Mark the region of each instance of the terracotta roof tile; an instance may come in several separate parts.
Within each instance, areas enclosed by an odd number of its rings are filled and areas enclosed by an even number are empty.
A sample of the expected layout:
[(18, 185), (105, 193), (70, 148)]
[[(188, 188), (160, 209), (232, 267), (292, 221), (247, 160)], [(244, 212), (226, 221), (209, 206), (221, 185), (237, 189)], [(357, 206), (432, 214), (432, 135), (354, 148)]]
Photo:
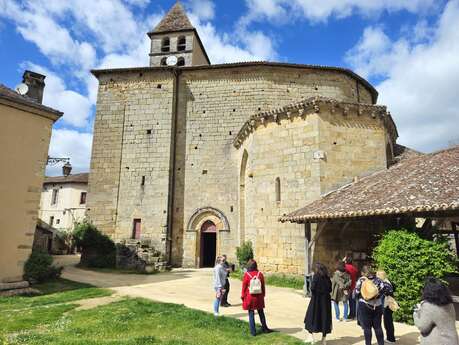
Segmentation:
[(288, 221), (297, 223), (344, 218), (355, 218), (368, 216), (426, 212), (459, 210), (459, 145), (452, 148), (426, 155), (414, 155), (414, 157), (403, 159), (388, 169), (381, 171), (334, 191), (311, 203), (305, 207), (279, 219), (283, 222)]
[(194, 28), (186, 14), (184, 8), (178, 1), (170, 10), (153, 31), (153, 33), (158, 33), (174, 31), (189, 30), (193, 30)]
[(45, 184), (54, 184), (75, 183), (82, 183), (86, 184), (88, 183), (89, 173), (81, 173), (79, 174), (72, 174), (68, 176), (60, 176), (46, 177), (44, 183)]

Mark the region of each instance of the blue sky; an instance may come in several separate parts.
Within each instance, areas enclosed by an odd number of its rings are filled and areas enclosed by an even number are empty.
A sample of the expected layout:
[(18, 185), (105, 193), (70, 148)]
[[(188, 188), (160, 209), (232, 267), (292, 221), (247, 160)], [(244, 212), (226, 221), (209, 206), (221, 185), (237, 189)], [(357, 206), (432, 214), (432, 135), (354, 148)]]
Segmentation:
[[(369, 80), (380, 92), (379, 103), (387, 105), (397, 124), (400, 136), (399, 143), (427, 152), (438, 150), (459, 143), (459, 22), (459, 0), (225, 0), (183, 0), (192, 22), (197, 28), (213, 63), (256, 60), (264, 60), (349, 67)], [(0, 0), (0, 82), (12, 88), (19, 84), (24, 68), (47, 74), (44, 103), (65, 112), (64, 117), (55, 124), (49, 153), (54, 156), (70, 157), (76, 171), (88, 171), (97, 88), (97, 82), (88, 71), (92, 68), (106, 68), (144, 66), (148, 64), (148, 37), (144, 34), (154, 27), (176, 0)], [(57, 168), (49, 168), (48, 174), (60, 173)]]

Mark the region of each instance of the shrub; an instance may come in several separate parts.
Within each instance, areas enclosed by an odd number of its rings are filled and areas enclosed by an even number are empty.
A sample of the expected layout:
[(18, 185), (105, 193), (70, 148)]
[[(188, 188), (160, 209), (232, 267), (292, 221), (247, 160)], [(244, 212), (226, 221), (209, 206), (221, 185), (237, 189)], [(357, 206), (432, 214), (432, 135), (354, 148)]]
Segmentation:
[(110, 268), (115, 267), (116, 261), (116, 248), (114, 242), (106, 235), (102, 233), (92, 224), (86, 221), (76, 225), (74, 232), (75, 243), (81, 250), (81, 260), (80, 264), (87, 267), (106, 268)]
[(252, 243), (249, 241), (245, 242), (241, 245), (242, 246), (236, 248), (236, 254), (240, 267), (245, 267), (248, 261), (254, 258)]
[(42, 282), (60, 277), (62, 271), (62, 267), (53, 266), (53, 260), (51, 256), (47, 253), (42, 251), (37, 250), (32, 252), (30, 256), (26, 262), (24, 268), (24, 278), (25, 280)]
[(395, 320), (405, 322), (412, 323), (412, 315), (414, 306), (420, 301), (422, 290), (426, 277), (431, 276), (439, 278), (443, 278), (446, 274), (452, 273), (456, 271), (455, 260), (453, 255), (446, 240), (440, 239), (436, 241), (432, 241), (423, 239), (416, 233), (403, 230), (391, 230), (383, 235), (373, 253), (373, 257), (377, 268), (385, 270), (389, 278), (396, 288), (395, 296), (401, 307), (394, 315)]

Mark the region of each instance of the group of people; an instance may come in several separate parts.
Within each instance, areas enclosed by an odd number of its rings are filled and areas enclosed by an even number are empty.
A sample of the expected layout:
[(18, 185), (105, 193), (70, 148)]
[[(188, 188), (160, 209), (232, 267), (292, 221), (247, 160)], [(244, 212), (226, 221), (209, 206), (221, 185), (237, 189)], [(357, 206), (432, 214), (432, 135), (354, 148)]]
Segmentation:
[[(331, 278), (324, 264), (316, 263), (311, 286), (311, 298), (305, 318), (305, 328), (309, 335), (308, 342), (315, 343), (314, 333), (322, 333), (322, 344), (326, 345), (326, 336), (332, 332), (332, 315), (331, 306), (334, 305), (336, 321), (346, 321), (356, 318), (358, 323), (363, 330), (366, 345), (371, 345), (373, 329), (379, 345), (396, 342), (394, 331), (393, 313), (399, 309), (398, 304), (394, 298), (394, 286), (389, 280), (385, 272), (381, 271), (375, 272), (369, 265), (361, 267), (360, 278), (357, 270), (352, 263), (352, 255), (347, 255), (342, 261), (338, 262), (336, 269)], [(459, 345), (455, 322), (456, 317), (451, 294), (447, 286), (439, 280), (434, 278), (428, 278), (423, 290), (422, 301), (415, 309), (413, 315), (414, 321), (421, 334), (421, 345)], [(343, 318), (340, 317), (339, 303), (343, 303)], [(383, 318), (386, 335), (386, 340), (382, 327)]]
[[(256, 260), (250, 260), (247, 264), (242, 282), (242, 289), (241, 294), (242, 306), (244, 310), (248, 311), (250, 331), (252, 336), (256, 336), (255, 311), (258, 313), (263, 333), (269, 333), (273, 332), (267, 325), (266, 318), (264, 312), (265, 304), (264, 300), (266, 291), (264, 276), (258, 269)], [(222, 255), (217, 257), (214, 269), (214, 288), (216, 295), (213, 306), (215, 316), (219, 316), (219, 306), (231, 306), (227, 299), (230, 286), (229, 277), (231, 270), (231, 266), (227, 261), (226, 255)]]
[[(320, 333), (322, 337), (320, 342), (325, 345), (327, 341), (326, 336), (332, 332), (332, 306), (334, 307), (335, 317), (338, 322), (356, 319), (362, 329), (365, 340), (365, 345), (371, 345), (373, 330), (379, 345), (396, 342), (394, 331), (393, 314), (399, 307), (394, 297), (395, 288), (384, 271), (375, 272), (369, 265), (363, 266), (360, 272), (353, 264), (351, 255), (347, 255), (342, 261), (338, 262), (335, 272), (330, 276), (326, 267), (320, 263), (315, 264), (313, 278), (311, 284), (311, 297), (304, 321), (306, 331), (309, 333), (307, 342), (315, 344), (314, 333)], [(421, 345), (459, 345), (455, 322), (456, 316), (451, 294), (447, 286), (440, 280), (433, 278), (428, 278), (424, 287), (422, 297), (422, 302), (415, 308), (413, 316), (415, 324), (421, 332)], [(247, 264), (242, 282), (241, 296), (243, 309), (248, 311), (250, 331), (252, 336), (256, 336), (255, 310), (259, 316), (263, 333), (271, 333), (272, 329), (268, 328), (264, 311), (266, 288), (263, 274), (259, 271), (255, 260), (250, 260)], [(214, 315), (219, 316), (219, 306), (230, 306), (227, 300), (230, 285), (228, 280), (231, 270), (225, 255), (218, 257), (214, 271), (214, 287), (216, 295), (214, 303)], [(383, 318), (386, 335), (385, 340), (382, 325)], [(341, 318), (340, 307), (343, 303), (343, 314)]]

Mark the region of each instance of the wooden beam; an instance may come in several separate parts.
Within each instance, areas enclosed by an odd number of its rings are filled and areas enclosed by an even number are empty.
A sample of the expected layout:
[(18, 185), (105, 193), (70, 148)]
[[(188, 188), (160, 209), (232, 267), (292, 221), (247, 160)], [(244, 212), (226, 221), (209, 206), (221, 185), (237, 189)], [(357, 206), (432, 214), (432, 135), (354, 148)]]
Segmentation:
[(322, 223), (318, 223), (317, 229), (315, 235), (313, 239), (309, 244), (309, 248), (313, 248), (311, 247), (317, 242), (325, 227), (327, 223), (328, 222), (320, 222)]
[(454, 235), (456, 248), (456, 253), (459, 258), (459, 233), (457, 227), (457, 223), (453, 222), (451, 224)]

